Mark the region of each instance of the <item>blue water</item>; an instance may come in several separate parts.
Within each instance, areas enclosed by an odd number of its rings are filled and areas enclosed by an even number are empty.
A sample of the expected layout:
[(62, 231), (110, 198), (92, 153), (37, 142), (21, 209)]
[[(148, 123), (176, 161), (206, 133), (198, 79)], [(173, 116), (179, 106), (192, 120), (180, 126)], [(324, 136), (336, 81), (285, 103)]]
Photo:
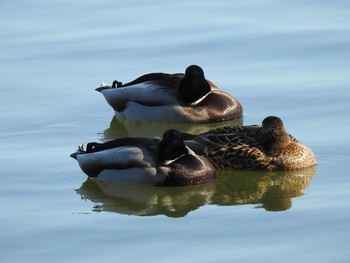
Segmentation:
[[(0, 210), (0, 257), (3, 262), (210, 262), (350, 262), (350, 187), (349, 170), (350, 124), (348, 114), (350, 110), (350, 3), (346, 1), (158, 1), (54, 1), (5, 1), (0, 2), (0, 87), (1, 91), (0, 160)], [(317, 169), (299, 174), (275, 173), (220, 172), (218, 181), (206, 185), (186, 188), (159, 188), (104, 185), (94, 181), (88, 181), (74, 160), (69, 157), (79, 144), (91, 141), (102, 141), (121, 136), (159, 135), (166, 126), (135, 123), (115, 123), (112, 110), (101, 95), (93, 90), (103, 81), (109, 82), (115, 79), (125, 82), (147, 72), (182, 72), (189, 64), (198, 64), (205, 70), (206, 76), (222, 89), (235, 95), (244, 107), (244, 125), (259, 124), (268, 114), (282, 117), (288, 131), (314, 151), (318, 159)], [(175, 128), (197, 131), (202, 127), (185, 127), (180, 125)]]

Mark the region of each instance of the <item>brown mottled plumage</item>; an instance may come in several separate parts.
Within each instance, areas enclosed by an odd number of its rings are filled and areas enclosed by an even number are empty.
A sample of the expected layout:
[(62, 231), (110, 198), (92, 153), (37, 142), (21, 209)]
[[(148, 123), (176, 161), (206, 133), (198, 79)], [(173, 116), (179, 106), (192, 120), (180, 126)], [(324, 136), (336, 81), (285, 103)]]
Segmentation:
[[(196, 136), (189, 136), (190, 140), (184, 142), (197, 153), (202, 155), (209, 159), (216, 167), (221, 169), (246, 170), (267, 170), (271, 171), (278, 170), (295, 170), (314, 165), (316, 164), (316, 158), (311, 149), (301, 143), (297, 140), (285, 130), (282, 120), (274, 116), (269, 116), (263, 120), (262, 125), (245, 126), (241, 127), (229, 126), (218, 128)], [(188, 134), (183, 137), (187, 138)]]

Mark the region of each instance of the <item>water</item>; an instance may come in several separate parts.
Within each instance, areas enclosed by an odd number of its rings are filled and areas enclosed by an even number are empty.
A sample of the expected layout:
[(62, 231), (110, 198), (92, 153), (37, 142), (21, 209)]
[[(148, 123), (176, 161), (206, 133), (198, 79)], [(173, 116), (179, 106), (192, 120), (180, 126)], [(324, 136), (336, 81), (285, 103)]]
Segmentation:
[[(158, 1), (86, 1), (79, 3), (68, 1), (2, 1), (0, 5), (0, 64), (1, 112), (0, 141), (1, 145), (0, 226), (1, 231), (0, 256), (3, 262), (91, 262), (112, 260), (134, 262), (263, 262), (346, 262), (350, 260), (349, 243), (350, 223), (349, 158), (350, 62), (350, 4), (346, 1), (180, 1), (170, 2)], [(143, 134), (150, 136), (161, 133), (166, 125), (118, 124), (113, 118), (113, 112), (101, 95), (93, 90), (103, 81), (128, 81), (144, 73), (157, 71), (181, 72), (190, 64), (202, 65), (208, 77), (221, 88), (237, 96), (244, 107), (244, 124), (256, 124), (269, 115), (278, 115), (284, 120), (287, 130), (314, 150), (319, 162), (315, 169), (302, 174), (221, 172), (217, 181), (207, 185), (185, 188), (159, 188), (105, 185), (87, 181), (74, 160), (68, 157), (80, 142), (101, 141), (120, 136)], [(186, 127), (195, 132), (202, 127)]]

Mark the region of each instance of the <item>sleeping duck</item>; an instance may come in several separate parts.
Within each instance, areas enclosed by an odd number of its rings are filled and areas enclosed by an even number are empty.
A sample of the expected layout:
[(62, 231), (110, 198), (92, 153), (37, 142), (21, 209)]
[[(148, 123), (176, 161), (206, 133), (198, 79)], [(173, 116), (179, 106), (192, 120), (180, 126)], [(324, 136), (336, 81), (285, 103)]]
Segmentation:
[(185, 140), (185, 144), (197, 153), (204, 156), (212, 162), (216, 168), (224, 169), (243, 170), (266, 170), (270, 171), (281, 170), (294, 170), (316, 165), (316, 158), (311, 149), (301, 143), (286, 131), (281, 119), (274, 116), (269, 116), (263, 120), (262, 125), (245, 126), (241, 127), (235, 126), (226, 126), (209, 131), (199, 135), (182, 134)]
[(144, 75), (126, 84), (116, 81), (111, 84), (102, 83), (101, 87), (95, 89), (102, 93), (107, 101), (114, 109), (118, 117), (124, 117), (135, 120), (144, 121), (167, 122), (199, 123), (220, 122), (226, 121), (242, 117), (242, 107), (239, 101), (234, 97), (218, 88), (211, 81), (206, 80), (202, 68), (196, 65), (191, 65), (186, 69), (185, 74), (179, 73), (175, 74), (159, 73), (152, 73)]
[(216, 176), (216, 171), (212, 164), (204, 157), (197, 155), (186, 147), (181, 137), (181, 133), (173, 129), (164, 132), (162, 140), (158, 139), (140, 138), (123, 138), (101, 143), (94, 142), (87, 144), (86, 149), (79, 147), (77, 151), (70, 156), (77, 160), (83, 172), (90, 177), (95, 177), (100, 180), (114, 183), (139, 184), (147, 184), (161, 186), (171, 186), (194, 185), (209, 182), (214, 180)]

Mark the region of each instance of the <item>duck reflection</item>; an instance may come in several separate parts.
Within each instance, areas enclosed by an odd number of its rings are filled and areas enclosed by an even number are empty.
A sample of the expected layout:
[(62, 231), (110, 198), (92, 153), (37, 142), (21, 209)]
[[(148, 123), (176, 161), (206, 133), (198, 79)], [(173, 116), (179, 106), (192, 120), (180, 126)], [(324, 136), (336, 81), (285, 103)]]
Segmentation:
[(215, 194), (211, 200), (211, 204), (216, 204), (222, 206), (248, 204), (256, 204), (258, 208), (263, 208), (268, 211), (281, 211), (288, 210), (292, 205), (292, 199), (303, 195), (302, 190), (308, 188), (313, 177), (316, 171), (316, 167), (312, 166), (301, 170), (293, 171), (266, 172), (262, 171), (257, 172), (247, 171), (243, 172), (225, 171), (220, 171), (218, 176), (219, 180), (216, 181), (216, 190)]
[(110, 123), (110, 127), (104, 130), (102, 136), (105, 141), (118, 138), (125, 137), (147, 137), (152, 138), (156, 136), (161, 137), (164, 131), (166, 130), (175, 128), (180, 131), (193, 134), (197, 134), (202, 133), (215, 128), (227, 125), (233, 125), (242, 126), (244, 120), (241, 118), (226, 122), (215, 123), (199, 124), (170, 123), (148, 122), (136, 121), (124, 118), (118, 118), (114, 115)]
[(126, 185), (104, 182), (89, 178), (82, 185), (77, 191), (83, 199), (88, 199), (95, 203), (93, 211), (101, 212), (104, 211), (130, 215), (144, 216), (165, 215), (171, 217), (182, 217), (191, 211), (209, 203), (212, 196), (215, 192), (215, 185), (210, 183), (202, 185), (197, 185), (185, 187), (156, 187), (145, 185)]
[(169, 217), (182, 217), (202, 206), (209, 205), (229, 206), (249, 204), (256, 205), (256, 208), (263, 208), (267, 211), (282, 211), (290, 209), (292, 205), (292, 199), (303, 195), (302, 190), (308, 188), (316, 170), (315, 166), (305, 169), (296, 171), (280, 172), (247, 172), (219, 171), (217, 181), (208, 184), (183, 187), (159, 187), (136, 185), (125, 185), (102, 182), (94, 179), (87, 179), (77, 191), (83, 199), (91, 200), (95, 205), (92, 210), (99, 212), (104, 211), (130, 215), (145, 216), (165, 215)]

